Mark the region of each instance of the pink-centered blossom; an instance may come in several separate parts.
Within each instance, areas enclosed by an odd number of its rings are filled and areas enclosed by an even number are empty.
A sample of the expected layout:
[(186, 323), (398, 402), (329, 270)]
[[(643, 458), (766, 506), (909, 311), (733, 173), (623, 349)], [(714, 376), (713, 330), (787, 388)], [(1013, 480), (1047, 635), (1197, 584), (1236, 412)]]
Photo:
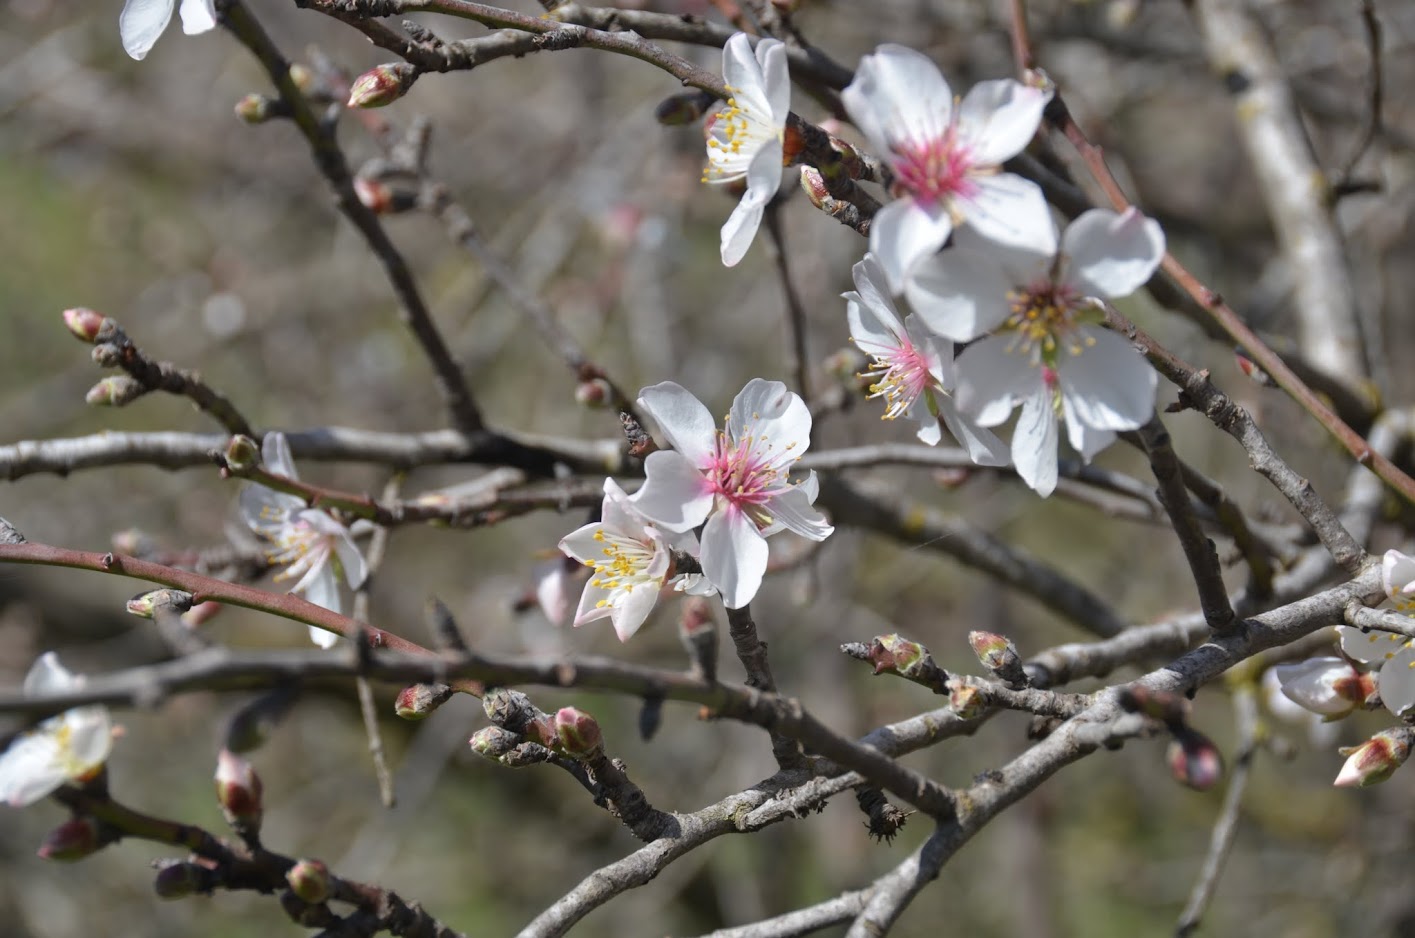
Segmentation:
[(703, 173), (703, 182), (718, 184), (746, 181), (745, 193), (721, 230), (721, 257), (725, 266), (734, 266), (743, 258), (758, 229), (766, 206), (779, 190), (783, 173), (783, 134), (789, 111), (790, 88), (785, 45), (774, 39), (759, 39), (754, 52), (747, 34), (738, 32), (729, 39), (723, 50), (723, 77), (731, 95), (723, 108), (713, 115), (706, 126), (708, 164)]
[(1164, 255), (1164, 236), (1158, 224), (1133, 210), (1120, 214), (1100, 209), (1086, 212), (1066, 227), (1057, 256), (987, 244), (965, 230), (958, 232), (955, 246), (920, 265), (909, 295), (916, 312), (933, 331), (959, 340), (995, 329), (996, 333), (973, 343), (959, 357), (956, 402), (984, 428), (1002, 424), (1019, 404), (1022, 410), (1011, 440), (1012, 459), (1021, 478), (1042, 496), (1050, 495), (1057, 483), (1058, 421), (1064, 420), (1071, 445), (1087, 461), (1113, 441), (1118, 431), (1138, 429), (1152, 417), (1158, 376), (1130, 342), (1100, 326), (1102, 300), (1126, 296), (1147, 281)]
[(624, 491), (613, 479), (605, 479), (605, 492), (600, 521), (583, 526), (560, 540), (560, 550), (593, 569), (590, 580), (585, 585), (573, 623), (575, 627), (608, 616), (620, 641), (628, 641), (643, 625), (666, 584), (677, 590), (701, 595), (713, 591), (700, 574), (673, 574), (672, 551), (677, 548), (695, 557), (698, 543), (694, 534), (661, 531), (641, 516)]
[[(0, 800), (16, 808), (32, 804), (66, 783), (88, 781), (100, 772), (112, 748), (112, 727), (107, 708), (95, 705), (75, 708), (45, 720), (37, 726), (19, 735), (0, 756)], [(30, 669), (23, 684), (24, 695), (37, 697), (62, 694), (82, 687), (84, 679), (63, 668), (54, 652), (41, 655)]]
[(642, 389), (638, 402), (659, 426), (673, 449), (654, 452), (645, 459), (646, 483), (632, 499), (635, 509), (663, 530), (686, 533), (701, 525), (701, 565), (705, 576), (719, 590), (727, 607), (739, 608), (750, 602), (759, 588), (767, 566), (768, 549), (764, 538), (784, 529), (816, 541), (824, 540), (834, 529), (813, 506), (819, 488), (813, 472), (797, 484), (788, 478), (791, 468), (809, 446), (811, 416), (804, 402), (781, 382), (753, 379), (735, 397), (724, 429), (719, 431), (712, 415), (697, 398), (673, 381)]
[[(338, 582), (340, 570), (351, 588), (357, 589), (367, 576), (367, 565), (345, 526), (323, 510), (309, 508), (302, 498), (252, 483), (241, 490), (240, 511), (245, 522), (269, 547), (267, 555), (272, 564), (286, 566), (275, 578), (277, 582), (295, 579), (289, 592), (300, 593), (309, 601), (337, 613), (343, 611)], [(262, 458), (266, 471), (297, 481), (298, 477), (284, 433), (266, 433), (262, 446)], [(310, 626), (310, 639), (322, 647), (331, 647), (339, 637), (333, 633)]]
[(894, 176), (897, 199), (885, 205), (872, 219), (869, 250), (879, 259), (894, 294), (901, 291), (912, 264), (942, 247), (953, 230), (965, 222), (991, 241), (1051, 254), (1056, 238), (1044, 196), (1035, 183), (999, 170), (1000, 165), (1024, 149), (1035, 134), (1050, 93), (1009, 79), (979, 83), (959, 102), (933, 62), (921, 53), (899, 45), (883, 45), (861, 60), (854, 80), (841, 94), (849, 117), (887, 161)]
[(869, 369), (860, 376), (872, 379), (869, 397), (885, 399), (884, 419), (908, 418), (919, 422), (918, 439), (932, 446), (941, 440), (940, 419), (947, 425), (951, 434), (964, 446), (973, 460), (983, 465), (1007, 465), (1009, 457), (1005, 446), (992, 432), (977, 426), (957, 410), (950, 395), (955, 380), (953, 344), (930, 333), (913, 314), (901, 321), (895, 304), (889, 294), (883, 270), (872, 254), (867, 254), (852, 270), (856, 290), (844, 294), (852, 341), (869, 359)]
[[(120, 34), (126, 52), (135, 60), (143, 59), (165, 30), (177, 5), (176, 0), (126, 0), (120, 15)], [(181, 0), (180, 10), (184, 33), (191, 35), (209, 31), (217, 25), (214, 0)]]

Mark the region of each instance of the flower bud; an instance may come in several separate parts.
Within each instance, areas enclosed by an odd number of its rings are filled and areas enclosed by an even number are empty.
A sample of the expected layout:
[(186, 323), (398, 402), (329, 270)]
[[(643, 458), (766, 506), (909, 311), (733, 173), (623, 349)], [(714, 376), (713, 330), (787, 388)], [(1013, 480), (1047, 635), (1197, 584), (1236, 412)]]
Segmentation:
[(117, 407), (125, 405), (145, 393), (146, 389), (141, 383), (126, 375), (117, 375), (104, 378), (91, 388), (85, 395), (85, 403), (94, 406), (110, 406)]
[(477, 731), (469, 740), (472, 751), (496, 762), (523, 742), (523, 737), (517, 734), (496, 726), (490, 726)]
[(360, 75), (351, 85), (347, 105), (351, 108), (373, 108), (386, 106), (400, 98), (408, 91), (421, 73), (416, 67), (407, 63), (391, 63), (378, 66)]
[(526, 727), (537, 717), (538, 711), (523, 692), (505, 688), (494, 688), (486, 692), (482, 699), (484, 712), (492, 723), (515, 732), (524, 732)]
[(62, 314), (65, 325), (72, 334), (80, 340), (91, 344), (95, 343), (106, 320), (102, 314), (87, 308), (73, 308), (64, 310)]
[(102, 846), (100, 822), (91, 816), (78, 816), (72, 818), (50, 831), (36, 852), (41, 859), (70, 862), (81, 859), (94, 853)]
[(224, 454), (225, 462), (230, 471), (238, 473), (248, 471), (257, 467), (260, 462), (260, 450), (257, 444), (250, 437), (238, 434), (232, 437), (228, 444)]
[(1240, 371), (1257, 385), (1264, 387), (1275, 387), (1277, 382), (1264, 370), (1241, 348), (1235, 348), (1235, 361)]
[(1276, 665), (1272, 668), (1284, 696), (1306, 710), (1333, 719), (1344, 717), (1363, 705), (1368, 697), (1375, 691), (1375, 680), (1372, 674), (1359, 673), (1345, 659), (1334, 657), (1320, 657), (1297, 663)]
[(279, 115), (278, 101), (264, 95), (252, 93), (246, 95), (239, 100), (234, 107), (234, 112), (237, 118), (246, 124), (255, 125), (263, 123)]
[(713, 97), (701, 91), (689, 91), (673, 95), (660, 102), (655, 109), (655, 118), (662, 126), (684, 126), (692, 123), (701, 118), (713, 101)]
[(182, 615), (182, 623), (188, 627), (195, 629), (204, 624), (215, 616), (224, 608), (224, 604), (214, 601), (206, 601), (195, 605)]
[(582, 381), (577, 384), (575, 391), (575, 398), (578, 404), (595, 409), (601, 409), (607, 406), (613, 395), (609, 384), (604, 378), (595, 378), (587, 381)]
[(378, 215), (395, 214), (408, 211), (417, 206), (417, 190), (409, 185), (394, 186), (383, 180), (362, 176), (356, 176), (353, 181), (353, 187), (360, 202), (371, 211)]
[(1178, 782), (1198, 791), (1208, 791), (1223, 777), (1223, 760), (1217, 746), (1205, 736), (1185, 727), (1170, 743), (1166, 755), (1166, 760), (1173, 776)]
[(414, 721), (424, 719), (454, 695), (449, 685), (438, 683), (422, 683), (406, 687), (399, 693), (395, 702), (395, 713), (402, 719)]
[(991, 672), (1000, 673), (1005, 671), (1020, 672), (1021, 662), (1015, 646), (1006, 638), (998, 634), (984, 631), (973, 631), (968, 634), (969, 644), (983, 666)]
[(596, 720), (587, 713), (572, 707), (559, 709), (555, 716), (555, 726), (556, 736), (560, 747), (566, 755), (576, 759), (586, 759), (600, 752), (603, 745), (602, 733)]
[(262, 784), (249, 761), (224, 748), (219, 754), (215, 780), (218, 801), (229, 824), (236, 829), (258, 830), (263, 815), (262, 794)]
[(185, 898), (201, 891), (207, 874), (204, 869), (192, 863), (178, 861), (168, 863), (160, 868), (154, 880), (154, 889), (158, 897), (164, 899), (174, 899)]
[(1156, 691), (1144, 685), (1134, 685), (1120, 690), (1118, 702), (1124, 710), (1158, 720), (1172, 726), (1181, 726), (1189, 711), (1188, 701), (1180, 695), (1165, 691)]
[(295, 895), (309, 904), (317, 905), (326, 901), (330, 895), (330, 875), (327, 867), (322, 861), (305, 859), (296, 862), (286, 874), (286, 880)]
[(928, 649), (918, 643), (903, 638), (895, 633), (874, 638), (869, 654), (869, 659), (874, 665), (874, 673), (893, 672), (908, 678), (920, 676), (929, 655)]
[(960, 719), (969, 720), (980, 716), (986, 708), (986, 702), (982, 691), (976, 686), (961, 682), (951, 682), (949, 706)]
[(800, 173), (800, 184), (812, 205), (819, 209), (826, 210), (832, 198), (824, 179), (819, 170), (812, 166), (802, 165)]
[(1337, 751), (1348, 758), (1332, 785), (1339, 787), (1367, 787), (1387, 780), (1406, 760), (1410, 754), (1412, 729), (1401, 727), (1380, 732), (1361, 745), (1354, 747), (1344, 747)]
[(126, 611), (135, 616), (152, 619), (156, 609), (163, 606), (172, 606), (174, 611), (185, 612), (190, 608), (193, 600), (192, 594), (179, 590), (166, 588), (144, 592), (126, 602)]
[(310, 97), (316, 90), (319, 81), (315, 72), (307, 66), (301, 63), (294, 63), (289, 66), (288, 73), (292, 82), (300, 92)]

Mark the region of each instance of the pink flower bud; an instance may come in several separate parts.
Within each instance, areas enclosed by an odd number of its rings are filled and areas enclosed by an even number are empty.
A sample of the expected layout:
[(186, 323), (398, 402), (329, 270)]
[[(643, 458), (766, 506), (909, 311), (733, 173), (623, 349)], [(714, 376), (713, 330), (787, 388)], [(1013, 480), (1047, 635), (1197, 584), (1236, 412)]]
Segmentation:
[(1014, 645), (1006, 638), (998, 634), (984, 631), (973, 631), (968, 634), (969, 644), (983, 666), (991, 672), (999, 672), (1005, 670), (1014, 670), (1020, 668), (1020, 658)]
[(929, 654), (928, 649), (920, 644), (903, 638), (895, 633), (874, 638), (868, 658), (874, 666), (874, 673), (893, 672), (905, 677), (914, 677), (919, 675)]
[(218, 801), (228, 822), (233, 828), (255, 830), (259, 828), (263, 814), (262, 795), (262, 784), (249, 761), (224, 748), (219, 754), (215, 781)]
[(555, 729), (560, 748), (565, 754), (577, 759), (589, 758), (602, 750), (603, 741), (601, 730), (594, 718), (588, 714), (573, 707), (559, 709), (555, 717)]
[(402, 719), (415, 721), (426, 718), (453, 695), (452, 689), (446, 684), (434, 683), (422, 683), (403, 688), (398, 695), (395, 704), (395, 713)]
[(811, 166), (801, 166), (800, 181), (801, 187), (806, 194), (812, 205), (819, 209), (825, 209), (831, 198), (829, 191), (824, 179), (819, 170)]
[(234, 107), (234, 112), (238, 119), (247, 124), (254, 125), (263, 123), (277, 115), (276, 101), (264, 95), (251, 93), (246, 95), (239, 100)]
[(1241, 348), (1236, 348), (1235, 353), (1235, 361), (1240, 371), (1257, 385), (1264, 387), (1275, 387), (1277, 382), (1265, 371)]
[(85, 395), (85, 402), (92, 406), (110, 406), (117, 407), (125, 405), (145, 393), (146, 389), (141, 383), (126, 375), (117, 375), (104, 378), (91, 388)]
[(595, 378), (587, 381), (582, 381), (577, 384), (575, 391), (575, 396), (577, 403), (592, 408), (604, 408), (612, 397), (612, 393), (608, 382), (602, 378)]
[(1333, 719), (1343, 717), (1362, 706), (1376, 688), (1372, 675), (1358, 672), (1344, 659), (1333, 657), (1323, 657), (1292, 664), (1275, 665), (1272, 669), (1285, 697), (1308, 711)]
[(127, 601), (125, 609), (129, 614), (144, 618), (153, 618), (155, 611), (162, 606), (171, 606), (175, 611), (184, 612), (191, 607), (193, 595), (180, 590), (164, 588), (143, 593)]
[(1223, 777), (1223, 759), (1218, 749), (1208, 738), (1197, 732), (1186, 728), (1175, 736), (1169, 745), (1166, 755), (1166, 759), (1174, 778), (1182, 784), (1198, 791), (1208, 791)]
[(68, 862), (79, 860), (96, 852), (102, 845), (100, 837), (101, 833), (99, 822), (94, 818), (87, 815), (72, 818), (50, 831), (37, 851), (37, 855), (43, 859)]
[(317, 905), (329, 899), (331, 883), (328, 868), (323, 862), (316, 860), (300, 860), (294, 864), (286, 874), (286, 879), (293, 893), (308, 904)]
[(103, 315), (93, 310), (86, 308), (73, 308), (64, 310), (62, 314), (65, 325), (72, 334), (80, 340), (90, 344), (95, 343), (102, 327), (106, 321)]
[(391, 63), (378, 66), (360, 75), (351, 86), (347, 106), (353, 108), (373, 108), (385, 106), (402, 97), (409, 90), (420, 74), (415, 66), (405, 63)]
[(971, 720), (981, 715), (986, 708), (986, 703), (983, 692), (976, 686), (960, 682), (950, 682), (950, 690), (949, 707), (960, 719)]
[(182, 620), (185, 625), (194, 629), (200, 627), (218, 614), (224, 608), (224, 604), (214, 601), (207, 601), (197, 604), (182, 615)]
[(1380, 732), (1359, 746), (1341, 748), (1338, 753), (1348, 758), (1332, 785), (1339, 787), (1367, 787), (1387, 780), (1406, 760), (1410, 754), (1412, 730), (1406, 726)]

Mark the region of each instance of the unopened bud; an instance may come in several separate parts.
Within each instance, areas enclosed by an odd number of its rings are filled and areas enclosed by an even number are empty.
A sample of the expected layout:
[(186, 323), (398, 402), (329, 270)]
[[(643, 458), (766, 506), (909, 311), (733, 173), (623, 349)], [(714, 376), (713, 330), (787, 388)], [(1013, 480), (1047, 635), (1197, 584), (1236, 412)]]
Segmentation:
[(1276, 387), (1276, 381), (1264, 370), (1241, 348), (1235, 348), (1235, 362), (1240, 371), (1257, 385), (1264, 387)]
[(224, 748), (219, 754), (215, 780), (218, 801), (229, 824), (235, 829), (258, 830), (263, 815), (262, 784), (249, 761)]
[(314, 93), (319, 82), (316, 73), (307, 66), (300, 63), (294, 63), (289, 66), (288, 73), (292, 82), (300, 92), (308, 96)]
[(486, 715), (492, 723), (515, 732), (524, 732), (526, 727), (536, 718), (539, 712), (527, 696), (522, 692), (506, 688), (496, 688), (486, 692), (483, 698), (483, 708)]
[(575, 398), (578, 403), (590, 408), (599, 409), (606, 407), (612, 398), (612, 390), (608, 382), (602, 378), (595, 378), (579, 382), (575, 390)]
[(152, 618), (156, 609), (162, 606), (171, 606), (175, 611), (184, 612), (190, 608), (193, 600), (192, 594), (179, 590), (165, 588), (142, 593), (126, 602), (126, 612), (144, 618)]
[(451, 686), (439, 683), (422, 683), (405, 687), (398, 695), (395, 702), (395, 713), (402, 719), (414, 721), (424, 719), (454, 695)]
[(169, 863), (160, 868), (154, 880), (154, 889), (158, 897), (164, 899), (176, 899), (188, 897), (202, 890), (206, 874), (202, 868), (192, 863), (178, 861)]
[(701, 118), (715, 98), (701, 91), (690, 91), (673, 95), (660, 102), (655, 109), (655, 118), (658, 123), (667, 126), (684, 126), (692, 123)]
[(378, 66), (360, 75), (351, 85), (347, 106), (353, 108), (374, 108), (386, 106), (400, 98), (409, 90), (420, 74), (420, 69), (407, 63), (391, 63)]
[(1338, 753), (1348, 758), (1332, 785), (1339, 787), (1366, 787), (1386, 781), (1406, 760), (1410, 754), (1412, 729), (1404, 727), (1381, 731), (1360, 746), (1340, 748)]
[(824, 179), (819, 170), (814, 167), (803, 165), (800, 171), (800, 184), (812, 205), (819, 209), (825, 210), (832, 198)]
[(327, 866), (319, 860), (300, 860), (293, 865), (286, 874), (286, 880), (295, 895), (309, 904), (317, 905), (326, 901), (330, 895), (330, 875)]
[(253, 439), (247, 436), (238, 434), (232, 437), (227, 446), (224, 455), (225, 461), (229, 470), (237, 473), (250, 471), (260, 464), (260, 449)]
[(65, 325), (70, 332), (80, 340), (91, 344), (97, 341), (101, 329), (106, 321), (103, 315), (91, 309), (85, 308), (73, 308), (64, 310), (62, 314)]
[(559, 709), (555, 717), (555, 730), (560, 747), (565, 754), (577, 759), (587, 759), (602, 750), (603, 740), (600, 728), (596, 720), (587, 713), (572, 707)]
[(875, 637), (870, 648), (869, 659), (873, 664), (875, 673), (893, 672), (908, 678), (920, 676), (929, 655), (928, 649), (920, 644), (903, 638), (896, 633)]
[(417, 190), (409, 185), (395, 186), (385, 181), (357, 175), (353, 181), (353, 187), (360, 202), (371, 211), (380, 215), (395, 214), (408, 211), (417, 206)]
[(91, 388), (85, 396), (85, 403), (94, 406), (123, 406), (145, 393), (145, 388), (141, 383), (126, 375), (117, 375), (104, 378)]
[(182, 615), (182, 623), (188, 627), (195, 629), (206, 623), (215, 616), (224, 608), (224, 604), (214, 601), (205, 601), (194, 606)]
[(1161, 721), (1173, 727), (1181, 725), (1188, 715), (1189, 707), (1187, 700), (1180, 695), (1166, 691), (1156, 691), (1144, 685), (1135, 685), (1121, 689), (1117, 703), (1127, 712), (1138, 713), (1150, 718)]
[(496, 762), (523, 742), (523, 737), (517, 734), (496, 726), (490, 726), (477, 731), (469, 740), (472, 751)]
[(1191, 729), (1185, 728), (1170, 742), (1166, 755), (1166, 760), (1174, 778), (1183, 785), (1198, 791), (1208, 791), (1222, 778), (1224, 769), (1221, 753), (1213, 742), (1203, 735)]
[(969, 720), (980, 716), (986, 708), (986, 703), (983, 692), (977, 687), (966, 683), (956, 681), (950, 683), (950, 693), (949, 704), (950, 708), (960, 719)]
[(50, 831), (37, 851), (38, 857), (48, 860), (69, 862), (79, 860), (96, 852), (101, 846), (101, 833), (99, 821), (89, 816), (81, 816), (72, 818)]
[(1006, 638), (998, 634), (984, 631), (973, 631), (968, 634), (969, 644), (983, 666), (990, 671), (995, 672), (1014, 669), (1020, 667), (1020, 658), (1014, 645)]
[(800, 127), (796, 122), (788, 121), (782, 132), (782, 166), (795, 165), (806, 148), (806, 139)]
[(131, 528), (114, 533), (110, 540), (111, 546), (116, 552), (141, 557), (149, 555), (157, 549), (154, 541), (139, 529)]
[(246, 95), (239, 100), (234, 107), (234, 114), (244, 123), (254, 125), (263, 123), (273, 118), (281, 115), (280, 102), (265, 95), (252, 93)]

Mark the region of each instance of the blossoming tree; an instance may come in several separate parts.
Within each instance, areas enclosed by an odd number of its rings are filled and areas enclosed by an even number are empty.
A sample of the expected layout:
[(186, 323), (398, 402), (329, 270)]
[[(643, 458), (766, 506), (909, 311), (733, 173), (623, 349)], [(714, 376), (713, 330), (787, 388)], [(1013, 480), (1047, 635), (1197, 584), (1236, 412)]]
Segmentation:
[[(1383, 823), (1360, 787), (1398, 785), (1415, 735), (1415, 585), (1411, 387), (1380, 314), (1399, 304), (1414, 121), (1388, 106), (1382, 26), (1415, 31), (1406, 7), (1292, 13), (1307, 49), (1340, 34), (1360, 100), (1338, 107), (1283, 71), (1291, 30), (1268, 33), (1244, 0), (1074, 5), (1012, 0), (1007, 10), (873, 16), (800, 0), (504, 8), (455, 0), (128, 0), (102, 16), (27, 4), (36, 34), (7, 87), (77, 55), (67, 31), (85, 29), (116, 79), (23, 102), (36, 127), (98, 95), (108, 116), (88, 161), (119, 165), (122, 146), (149, 146), (175, 165), (215, 167), (184, 207), (222, 199), (199, 276), (97, 277), (62, 244), (63, 275), (31, 277), (57, 304), (33, 332), (77, 337), (108, 374), (82, 396), (106, 421), (69, 434), (68, 363), (26, 411), (0, 449), (0, 563), (33, 617), (0, 618), (10, 690), (0, 690), (0, 798), (0, 849), (42, 822), (36, 860), (0, 850), (16, 884), (0, 915), (37, 935), (93, 934), (103, 897), (39, 861), (78, 861), (186, 904), (144, 904), (125, 933), (223, 933), (216, 919), (330, 935), (583, 934), (923, 934), (946, 904), (961, 932), (1119, 935), (1102, 913), (1067, 931), (1060, 844), (1113, 831), (1087, 817), (1126, 801), (1106, 785), (1125, 777), (1158, 817), (1197, 790), (1213, 834), (1182, 853), (1186, 884), (1147, 904), (1145, 923), (1236, 934), (1250, 919), (1225, 903), (1225, 863), (1250, 860), (1234, 831), (1269, 822), (1252, 791), (1274, 755), (1304, 759), (1271, 790), (1319, 775), (1322, 803)], [(1133, 148), (1073, 41), (1085, 34), (1112, 74), (1135, 48), (1158, 60), (1174, 14), (1224, 78), (1247, 176), (1205, 150), (1187, 115)], [(83, 616), (130, 613), (107, 642), (48, 627), (100, 574), (143, 586), (127, 603), (94, 593)], [(171, 199), (119, 186), (82, 207), (92, 231), (137, 227)], [(1198, 166), (1238, 187), (1198, 211), (1169, 195)], [(1272, 224), (1246, 241), (1224, 242), (1223, 202), (1242, 201)], [(978, 843), (1013, 824), (1003, 875), (981, 874)], [(195, 234), (136, 237), (137, 253), (184, 255)], [(1377, 933), (1409, 919), (1361, 908), (1346, 932)], [(76, 896), (68, 919), (38, 903), (51, 878)], [(14, 374), (33, 356), (28, 319), (11, 329)], [(150, 841), (162, 852), (151, 875), (121, 841)], [(1160, 858), (1123, 843), (1120, 876)], [(286, 213), (298, 220), (300, 247), (272, 246)], [(1162, 99), (1164, 61), (1131, 68)], [(746, 835), (748, 861), (713, 853), (727, 835)], [(161, 396), (186, 399), (200, 416), (158, 411)], [(70, 163), (50, 133), (46, 174)], [(159, 39), (177, 13), (190, 40)], [(1293, 872), (1313, 896), (1325, 874)], [(1089, 798), (1051, 781), (1084, 777)], [(31, 567), (61, 568), (61, 590)]]

